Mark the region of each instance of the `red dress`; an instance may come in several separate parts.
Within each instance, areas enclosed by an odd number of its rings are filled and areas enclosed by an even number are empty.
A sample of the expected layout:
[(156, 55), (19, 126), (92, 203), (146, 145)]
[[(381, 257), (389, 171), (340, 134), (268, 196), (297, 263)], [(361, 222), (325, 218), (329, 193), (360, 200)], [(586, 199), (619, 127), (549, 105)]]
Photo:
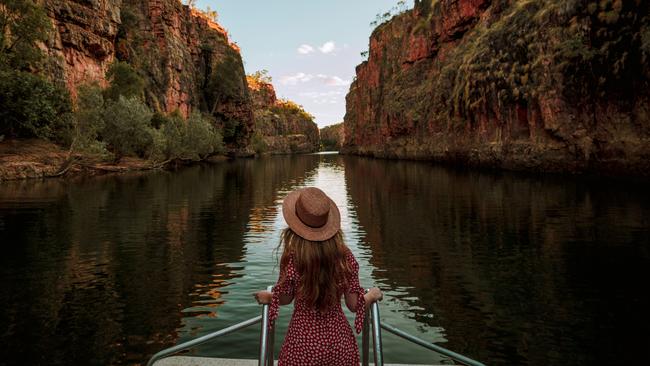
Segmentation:
[[(298, 285), (300, 276), (294, 265), (293, 257), (290, 257), (280, 277), (286, 276), (286, 280), (281, 284), (277, 284), (273, 289), (273, 296), (269, 311), (270, 325), (277, 318), (279, 309), (279, 299), (281, 294), (294, 296), (294, 310), (285, 339), (280, 352), (278, 366), (303, 365), (334, 365), (339, 366), (352, 365), (359, 366), (359, 354), (356, 339), (341, 306), (340, 301), (326, 312), (318, 312), (315, 308), (310, 308), (296, 290)], [(364, 290), (360, 287), (358, 275), (359, 265), (351, 252), (346, 257), (352, 271), (346, 288), (340, 288), (340, 293), (358, 293), (355, 321), (355, 328), (358, 334), (362, 328), (365, 310)]]

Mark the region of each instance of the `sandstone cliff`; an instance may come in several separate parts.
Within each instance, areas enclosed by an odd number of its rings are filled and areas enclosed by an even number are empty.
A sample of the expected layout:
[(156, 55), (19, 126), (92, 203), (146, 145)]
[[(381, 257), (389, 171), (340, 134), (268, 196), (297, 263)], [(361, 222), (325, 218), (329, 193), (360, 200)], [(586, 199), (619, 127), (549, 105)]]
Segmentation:
[(260, 152), (265, 152), (273, 154), (302, 153), (316, 152), (319, 148), (319, 130), (311, 115), (304, 111), (302, 107), (290, 101), (278, 100), (274, 89), (270, 82), (253, 77), (248, 77), (249, 92), (252, 100), (255, 119), (255, 136), (253, 140), (253, 148)]
[(45, 47), (52, 60), (48, 71), (55, 79), (63, 79), (73, 94), (79, 84), (95, 81), (105, 85), (105, 74), (110, 64), (117, 60), (128, 62), (145, 78), (146, 103), (156, 111), (169, 112), (177, 110), (186, 116), (194, 109), (212, 115), (223, 130), (224, 140), (233, 150), (248, 145), (253, 126), (252, 112), (242, 60), (237, 46), (230, 41), (225, 30), (202, 13), (181, 4), (180, 0), (101, 0), (95, 1), (45, 0), (44, 4), (55, 28), (54, 35)]
[(343, 123), (340, 123), (328, 126), (327, 126), (320, 129), (321, 150), (326, 151), (336, 151), (340, 150), (343, 143), (343, 137), (344, 139), (343, 130)]
[(452, 0), (416, 1), (414, 8), (377, 27), (370, 39), (369, 59), (357, 67), (357, 76), (347, 97), (347, 112), (345, 118), (345, 152), (383, 157), (428, 159), (471, 165), (542, 171), (594, 172), (637, 175), (650, 175), (650, 66), (650, 22), (648, 2), (613, 0), (596, 1)]

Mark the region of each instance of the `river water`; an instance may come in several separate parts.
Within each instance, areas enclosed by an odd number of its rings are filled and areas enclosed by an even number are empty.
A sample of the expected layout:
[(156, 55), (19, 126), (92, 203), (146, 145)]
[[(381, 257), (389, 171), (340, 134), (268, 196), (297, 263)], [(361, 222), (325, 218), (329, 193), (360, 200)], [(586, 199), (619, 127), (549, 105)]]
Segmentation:
[[(142, 365), (150, 355), (163, 348), (259, 315), (261, 309), (250, 294), (273, 283), (277, 277), (275, 250), (283, 224), (280, 208), (283, 197), (292, 189), (315, 185), (328, 193), (340, 207), (345, 239), (361, 265), (361, 285), (382, 287), (386, 296), (380, 307), (383, 321), (420, 337), (492, 365), (650, 364), (650, 325), (650, 197), (645, 184), (560, 177), (534, 177), (505, 173), (484, 173), (454, 170), (420, 162), (398, 162), (325, 154), (234, 161), (186, 168), (179, 171), (66, 180), (0, 182), (0, 305), (0, 365)], [(190, 352), (195, 355), (254, 358), (257, 353), (259, 330), (258, 325)], [(449, 361), (384, 332), (384, 356), (388, 362), (445, 363)], [(276, 343), (278, 350), (292, 309), (282, 308)]]

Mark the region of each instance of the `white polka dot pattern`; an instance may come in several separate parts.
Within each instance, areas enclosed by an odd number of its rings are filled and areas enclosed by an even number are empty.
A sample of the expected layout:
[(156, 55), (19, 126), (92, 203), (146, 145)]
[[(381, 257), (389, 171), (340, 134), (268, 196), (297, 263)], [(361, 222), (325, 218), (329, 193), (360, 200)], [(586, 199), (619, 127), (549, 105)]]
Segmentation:
[[(284, 282), (276, 284), (273, 290), (273, 296), (269, 311), (270, 325), (272, 326), (279, 313), (279, 299), (281, 294), (294, 295), (295, 301), (294, 311), (289, 326), (279, 357), (278, 366), (301, 365), (334, 365), (338, 366), (359, 365), (359, 354), (356, 339), (342, 309), (340, 301), (326, 312), (320, 312), (314, 308), (310, 308), (296, 291), (300, 276), (294, 265), (293, 257), (289, 257), (286, 268), (281, 269), (280, 278), (285, 278)], [(360, 287), (358, 275), (359, 265), (351, 252), (346, 256), (352, 272), (348, 279), (347, 288), (341, 288), (341, 296), (345, 293), (358, 293), (357, 309), (355, 319), (355, 327), (358, 334), (361, 330), (365, 313), (364, 289)]]

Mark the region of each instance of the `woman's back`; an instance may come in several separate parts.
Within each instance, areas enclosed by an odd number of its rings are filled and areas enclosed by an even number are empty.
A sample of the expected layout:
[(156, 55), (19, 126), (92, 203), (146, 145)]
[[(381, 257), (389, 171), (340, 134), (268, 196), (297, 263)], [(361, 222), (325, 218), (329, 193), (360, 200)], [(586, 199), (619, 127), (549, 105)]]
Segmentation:
[(289, 226), (282, 234), (282, 257), (280, 261), (280, 276), (271, 294), (263, 290), (255, 295), (260, 303), (270, 302), (269, 315), (272, 327), (281, 306), (295, 301), (294, 310), (279, 358), (279, 365), (359, 365), (359, 356), (356, 339), (341, 306), (341, 297), (344, 296), (348, 308), (356, 313), (355, 327), (358, 334), (361, 330), (367, 303), (382, 298), (379, 289), (371, 289), (367, 295), (359, 283), (359, 266), (354, 256), (344, 243), (340, 228), (340, 218), (337, 206), (321, 190), (314, 188), (308, 188), (288, 194), (283, 203), (283, 215)]
[[(358, 350), (356, 340), (342, 308), (340, 298), (344, 293), (355, 292), (362, 295), (357, 298), (363, 301), (363, 289), (359, 286), (358, 277), (358, 265), (351, 252), (346, 258), (353, 269), (351, 276), (356, 277), (345, 287), (341, 287), (338, 296), (338, 301), (322, 309), (318, 309), (304, 296), (299, 291), (299, 284), (301, 280), (301, 275), (296, 268), (294, 258), (290, 259), (284, 270), (286, 280), (279, 283), (273, 292), (273, 299), (269, 310), (270, 318), (273, 322), (277, 318), (280, 304), (280, 296), (286, 295), (295, 297), (294, 310), (279, 358), (281, 365), (359, 365)], [(357, 331), (361, 331), (365, 307), (363, 303), (357, 305), (357, 311), (355, 323)]]

